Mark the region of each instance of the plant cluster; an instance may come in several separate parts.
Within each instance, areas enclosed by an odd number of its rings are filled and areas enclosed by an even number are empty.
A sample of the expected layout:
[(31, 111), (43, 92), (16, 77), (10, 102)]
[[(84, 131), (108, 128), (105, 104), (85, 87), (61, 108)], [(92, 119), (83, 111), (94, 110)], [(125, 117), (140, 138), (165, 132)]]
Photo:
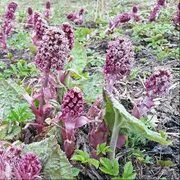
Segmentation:
[[(132, 161), (125, 163), (124, 170), (120, 177), (120, 166), (116, 156), (117, 149), (121, 149), (124, 146), (132, 132), (149, 140), (166, 145), (170, 143), (165, 134), (156, 132), (152, 130), (143, 122), (143, 118), (146, 118), (152, 107), (155, 107), (155, 99), (166, 95), (171, 85), (172, 77), (170, 70), (161, 68), (153, 73), (143, 82), (144, 88), (144, 92), (141, 98), (131, 100), (133, 107), (132, 111), (124, 107), (119, 100), (115, 92), (117, 91), (117, 84), (125, 84), (129, 81), (128, 77), (132, 74), (135, 61), (135, 57), (134, 48), (130, 39), (122, 35), (110, 38), (106, 51), (106, 55), (102, 70), (103, 82), (100, 96), (90, 106), (86, 101), (83, 90), (73, 80), (83, 77), (86, 81), (86, 76), (81, 72), (73, 71), (70, 65), (76, 60), (72, 56), (74, 48), (77, 44), (73, 26), (68, 23), (63, 23), (57, 26), (48, 25), (52, 15), (51, 3), (47, 0), (43, 15), (29, 7), (27, 11), (27, 17), (25, 26), (32, 35), (32, 41), (35, 46), (35, 52), (34, 63), (39, 74), (36, 78), (35, 87), (23, 89), (21, 85), (22, 82), (14, 83), (8, 80), (4, 80), (0, 81), (0, 92), (5, 87), (2, 94), (9, 95), (9, 100), (0, 99), (0, 109), (2, 109), (2, 114), (0, 111), (0, 117), (4, 123), (2, 129), (5, 130), (9, 121), (14, 137), (8, 138), (12, 141), (15, 136), (29, 145), (20, 144), (19, 148), (13, 145), (5, 149), (3, 144), (0, 140), (0, 179), (38, 179), (46, 175), (52, 179), (56, 179), (60, 172), (63, 178), (64, 176), (62, 169), (67, 167), (66, 172), (72, 168), (69, 161), (76, 165), (77, 161), (85, 166), (94, 167), (99, 171), (108, 175), (114, 179), (120, 180), (125, 179), (134, 179), (136, 175), (133, 169)], [(130, 13), (122, 13), (109, 22), (109, 30), (112, 31), (123, 23), (131, 21), (140, 22), (141, 18), (138, 6), (134, 5)], [(0, 65), (0, 70), (4, 72), (0, 76), (3, 80), (7, 72), (7, 77), (13, 76), (26, 77), (30, 74), (34, 73), (33, 69), (22, 60), (11, 66), (9, 72), (5, 71), (2, 62)], [(15, 18), (14, 13), (17, 7), (17, 3), (9, 3), (2, 26), (6, 30), (3, 30), (2, 47), (7, 48), (6, 42), (7, 38), (12, 29), (12, 21)], [(77, 25), (84, 25), (84, 9), (80, 9), (80, 11), (68, 14), (67, 19)], [(83, 129), (86, 133), (86, 141), (89, 143), (87, 152), (82, 150), (77, 137)], [(155, 20), (160, 9), (165, 6), (165, 1), (158, 0), (157, 4), (151, 14), (149, 20), (151, 21)], [(16, 108), (15, 104), (22, 104)], [(72, 178), (72, 174), (67, 176)], [(77, 49), (81, 50), (80, 45)], [(79, 56), (82, 54), (80, 50)], [(64, 154), (61, 149), (66, 153)]]
[(17, 8), (17, 4), (15, 2), (11, 2), (11, 4), (10, 2), (3, 17), (3, 22), (0, 28), (0, 40), (2, 48), (5, 49), (7, 48), (7, 37), (11, 34), (13, 26), (13, 22), (15, 18), (15, 12)]

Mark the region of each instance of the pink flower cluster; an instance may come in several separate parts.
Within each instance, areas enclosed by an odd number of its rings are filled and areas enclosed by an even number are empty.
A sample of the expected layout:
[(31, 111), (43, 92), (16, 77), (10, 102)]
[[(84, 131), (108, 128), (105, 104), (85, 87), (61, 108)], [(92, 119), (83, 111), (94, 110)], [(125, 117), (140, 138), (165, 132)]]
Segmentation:
[(27, 14), (28, 14), (27, 18), (26, 27), (29, 28), (33, 28), (34, 24), (34, 16), (33, 11), (31, 7), (30, 6), (27, 10)]
[(47, 19), (50, 19), (51, 15), (52, 15), (51, 10), (51, 5), (50, 1), (47, 1), (45, 5), (44, 17)]
[(82, 126), (87, 123), (86, 118), (82, 117), (81, 116), (84, 110), (84, 104), (83, 95), (80, 89), (76, 87), (75, 87), (71, 89), (65, 94), (61, 107), (62, 116), (59, 118), (63, 120), (64, 124), (64, 129), (62, 130), (62, 134), (64, 141), (64, 149), (66, 153), (67, 157), (71, 157), (75, 149), (75, 136), (76, 130), (77, 128)]
[(35, 36), (33, 37), (33, 41), (35, 45), (39, 45), (41, 42), (42, 38), (45, 33), (45, 32), (48, 28), (48, 26), (47, 22), (43, 19), (39, 13), (35, 12), (34, 15), (34, 21), (33, 25), (34, 23), (33, 27), (34, 25), (33, 29), (35, 33)]
[(125, 12), (126, 13), (122, 13), (117, 16), (112, 20), (110, 21), (109, 25), (109, 29), (112, 31), (123, 23), (125, 23), (131, 20), (131, 15), (130, 14)]
[(154, 7), (150, 14), (149, 19), (150, 22), (155, 21), (159, 14), (161, 9), (165, 6), (165, 0), (158, 0), (156, 5)]
[(132, 11), (132, 18), (135, 22), (139, 22), (141, 19), (140, 15), (138, 13), (138, 9), (139, 11), (138, 6), (134, 5), (136, 6), (133, 6)]
[(109, 26), (109, 31), (111, 31), (111, 32), (116, 28), (120, 26), (122, 24), (130, 21), (131, 19), (135, 21), (136, 22), (140, 21), (141, 19), (140, 15), (138, 13), (138, 6), (133, 6), (132, 11), (131, 13), (127, 13), (127, 12), (122, 13), (117, 16), (112, 20), (110, 21)]
[(74, 88), (69, 90), (64, 97), (63, 100), (61, 107), (62, 115), (64, 117), (70, 116), (71, 117), (77, 117), (81, 115), (84, 110), (84, 106), (83, 95), (79, 88), (75, 87)]
[(38, 178), (40, 178), (40, 173), (42, 169), (41, 163), (38, 157), (33, 153), (26, 153), (25, 155), (21, 155), (21, 149), (12, 146), (10, 147), (5, 149), (5, 148), (0, 147), (0, 179), (19, 179), (34, 180)]
[(175, 26), (179, 26), (180, 24), (180, 2), (177, 6), (177, 10), (173, 18), (173, 22)]
[(152, 98), (155, 98), (161, 96), (167, 92), (167, 91), (170, 86), (171, 82), (171, 75), (169, 71), (165, 70), (159, 70), (153, 74), (146, 80), (145, 84), (147, 95), (148, 96)]
[(14, 14), (17, 8), (17, 4), (15, 2), (11, 2), (8, 6), (6, 11), (4, 15), (3, 24), (2, 22), (0, 33), (1, 31), (0, 36), (0, 43), (2, 44), (2, 48), (5, 49), (7, 48), (7, 38), (10, 34), (12, 30), (13, 25), (12, 23), (15, 18), (15, 15)]
[(69, 42), (69, 49), (71, 50), (73, 48), (74, 42), (74, 33), (73, 29), (69, 23), (63, 23), (62, 25), (62, 29), (66, 35), (67, 38)]
[(147, 113), (154, 105), (154, 99), (158, 97), (160, 97), (165, 94), (166, 94), (171, 84), (171, 73), (167, 70), (159, 70), (153, 74), (147, 79), (145, 83), (146, 91), (146, 97), (142, 100), (138, 101), (140, 102), (135, 103), (132, 113), (136, 118), (140, 118), (147, 115)]
[(106, 80), (111, 79), (118, 80), (122, 79), (128, 75), (130, 73), (134, 59), (134, 52), (132, 47), (132, 43), (126, 38), (118, 38), (115, 40), (110, 42), (108, 48), (106, 55), (106, 60), (104, 68), (104, 72)]
[(35, 59), (36, 65), (41, 71), (45, 72), (49, 72), (54, 69), (59, 70), (63, 70), (64, 66), (64, 64), (68, 56), (70, 51), (69, 46), (68, 40), (66, 37), (64, 32), (59, 28), (51, 27), (53, 28), (49, 28), (44, 32), (44, 36), (42, 38), (42, 43), (39, 45), (37, 54), (36, 55)]
[(81, 8), (79, 12), (75, 12), (71, 13), (68, 15), (67, 14), (67, 19), (73, 22), (77, 25), (82, 25), (84, 22), (84, 16), (83, 18), (84, 14), (84, 10), (82, 7), (82, 10)]

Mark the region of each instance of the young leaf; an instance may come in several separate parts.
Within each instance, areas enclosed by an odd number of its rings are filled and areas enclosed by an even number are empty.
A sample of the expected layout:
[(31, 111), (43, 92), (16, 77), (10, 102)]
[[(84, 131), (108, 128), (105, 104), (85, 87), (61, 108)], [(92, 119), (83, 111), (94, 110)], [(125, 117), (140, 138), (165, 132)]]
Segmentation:
[(112, 176), (117, 176), (119, 173), (119, 165), (118, 160), (114, 159), (115, 160), (111, 160), (107, 158), (100, 158), (100, 165), (99, 169), (103, 172)]
[(95, 166), (97, 170), (99, 166), (99, 161), (95, 159), (91, 158), (89, 159), (88, 160), (88, 164), (91, 165)]
[(131, 161), (130, 161), (126, 163), (124, 167), (124, 171), (122, 177), (122, 178), (130, 180), (133, 180), (135, 178), (136, 174), (134, 173), (133, 172), (133, 166)]
[(70, 158), (72, 159), (70, 160), (79, 161), (84, 164), (87, 163), (87, 164), (95, 166), (97, 169), (99, 166), (99, 161), (95, 159), (91, 158), (90, 157), (88, 153), (81, 150), (76, 150), (76, 154), (74, 154), (72, 158)]
[(0, 80), (0, 119), (4, 120), (5, 119), (6, 119), (11, 109), (14, 108), (23, 103), (24, 104), (29, 105), (22, 99), (23, 95), (27, 94), (23, 88), (22, 88), (13, 81), (11, 80)]
[(106, 155), (106, 153), (113, 151), (110, 149), (110, 146), (106, 146), (106, 143), (101, 143), (103, 144), (98, 144), (96, 150), (97, 155), (101, 154)]

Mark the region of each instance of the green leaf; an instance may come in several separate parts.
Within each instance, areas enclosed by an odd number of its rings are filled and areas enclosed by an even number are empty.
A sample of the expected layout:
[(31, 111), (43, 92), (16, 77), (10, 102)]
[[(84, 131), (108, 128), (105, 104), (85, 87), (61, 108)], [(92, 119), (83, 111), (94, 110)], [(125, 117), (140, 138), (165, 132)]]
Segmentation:
[(22, 98), (24, 94), (27, 94), (24, 89), (15, 83), (14, 81), (10, 80), (0, 80), (0, 120), (2, 120), (6, 119), (12, 108), (14, 108), (23, 103), (24, 104), (28, 105), (24, 99)]
[(133, 166), (131, 161), (130, 161), (126, 163), (124, 167), (124, 171), (122, 177), (122, 179), (126, 179), (131, 180), (135, 179), (136, 173), (133, 173)]
[(136, 118), (126, 111), (125, 107), (119, 102), (111, 95), (108, 95), (104, 90), (104, 97), (106, 104), (106, 109), (105, 120), (111, 131), (114, 123), (115, 115), (114, 110), (118, 112), (123, 118), (123, 125), (119, 128), (130, 129), (144, 137), (150, 140), (157, 142), (161, 144), (165, 144), (166, 145), (172, 143), (165, 138), (161, 136), (162, 135), (158, 133), (147, 128), (145, 124), (138, 119)]
[(89, 159), (88, 160), (88, 164), (91, 165), (95, 166), (97, 170), (99, 166), (99, 161), (95, 159), (91, 158)]
[(86, 49), (77, 41), (76, 40), (73, 50), (71, 51), (72, 57), (73, 55), (73, 60), (67, 64), (67, 69), (72, 69), (70, 70), (76, 72), (76, 74), (81, 74), (81, 73), (84, 69), (87, 63), (87, 58)]
[(106, 153), (111, 152), (113, 151), (110, 149), (110, 146), (106, 146), (106, 143), (101, 143), (103, 144), (98, 144), (96, 148), (96, 151), (97, 155), (101, 154), (106, 155)]
[(35, 119), (35, 116), (34, 115), (27, 104), (23, 104), (19, 105), (16, 107), (10, 110), (10, 111), (7, 117), (7, 121), (16, 122), (20, 122), (31, 121)]
[(99, 161), (95, 159), (91, 158), (90, 157), (88, 153), (81, 150), (76, 150), (75, 154), (72, 156), (71, 160), (78, 161), (79, 161), (84, 164), (87, 163), (87, 164), (95, 166), (97, 169), (99, 166)]
[(44, 179), (51, 180), (57, 179), (61, 180), (68, 179), (73, 179), (73, 176), (72, 167), (68, 160), (67, 159), (65, 153), (61, 150), (59, 145), (57, 143), (55, 136), (51, 136), (51, 137), (45, 139), (39, 142), (36, 142), (25, 146), (23, 150), (23, 152), (24, 154), (28, 152), (33, 152), (38, 155), (43, 165), (43, 173)]
[(76, 175), (77, 177), (78, 175), (80, 171), (81, 170), (75, 167), (73, 167), (72, 170), (72, 174), (75, 178)]
[(80, 161), (82, 163), (87, 163), (90, 158), (90, 157), (88, 153), (81, 150), (76, 150), (75, 154), (72, 156), (71, 160), (78, 161)]
[(100, 165), (99, 169), (103, 172), (112, 176), (117, 176), (119, 173), (119, 165), (118, 160), (114, 159), (115, 160), (111, 160), (107, 158), (100, 158)]
[(158, 159), (157, 164), (163, 167), (169, 167), (174, 165), (174, 163), (172, 161), (168, 160), (159, 160)]

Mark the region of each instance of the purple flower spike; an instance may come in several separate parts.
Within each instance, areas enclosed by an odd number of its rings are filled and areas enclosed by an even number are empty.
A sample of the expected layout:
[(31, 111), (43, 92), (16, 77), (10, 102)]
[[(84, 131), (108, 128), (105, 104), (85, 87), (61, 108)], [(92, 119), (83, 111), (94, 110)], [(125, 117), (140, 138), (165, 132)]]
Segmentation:
[(137, 6), (133, 6), (132, 11), (133, 13), (137, 13), (138, 11), (138, 7)]
[(157, 3), (157, 4), (161, 6), (165, 6), (166, 0), (158, 0)]
[(175, 26), (179, 26), (180, 24), (180, 2), (177, 6), (177, 10), (175, 14), (174, 13), (173, 22)]
[(160, 5), (156, 5), (153, 9), (150, 14), (149, 19), (150, 22), (155, 21), (160, 11), (161, 7)]
[(34, 21), (34, 28), (35, 36), (33, 37), (33, 41), (35, 45), (39, 45), (41, 40), (42, 40), (43, 35), (44, 35), (46, 30), (48, 29), (48, 25), (46, 21), (43, 19), (42, 18), (40, 14), (36, 12), (35, 11), (33, 19)]
[(106, 62), (104, 68), (104, 73), (106, 77), (111, 76), (110, 78), (112, 78), (116, 80), (118, 80), (122, 79), (130, 73), (134, 59), (134, 54), (131, 42), (128, 39), (124, 38), (117, 38), (117, 39), (109, 43), (109, 44), (106, 56)]
[(74, 42), (74, 33), (73, 29), (69, 23), (63, 23), (62, 25), (62, 29), (66, 35), (67, 38), (69, 42), (69, 49), (71, 50), (73, 48)]
[(44, 15), (46, 19), (50, 19), (51, 13), (52, 15), (51, 10), (51, 5), (50, 1), (47, 1), (45, 5)]
[(169, 71), (167, 70), (159, 70), (153, 74), (149, 77), (145, 83), (145, 84), (147, 95), (148, 96), (152, 98), (155, 98), (159, 96), (163, 95), (167, 92), (169, 87), (170, 87), (171, 83), (171, 75)]
[(8, 10), (9, 10), (14, 13), (16, 10), (18, 5), (16, 4), (18, 3), (12, 2), (8, 5)]
[(39, 158), (33, 153), (28, 153), (26, 154), (22, 157), (18, 163), (17, 168), (15, 171), (16, 177), (21, 177), (23, 179), (30, 180), (34, 180), (38, 178), (39, 176), (40, 178), (40, 172), (42, 169), (42, 168)]
[(33, 11), (31, 7), (29, 7), (27, 11), (28, 13), (28, 15), (32, 15), (33, 13)]
[(138, 14), (138, 9), (139, 11), (138, 6), (133, 6), (132, 11), (132, 18), (135, 19), (133, 20), (137, 22), (141, 20), (141, 18)]
[(46, 4), (46, 9), (50, 9), (51, 8), (51, 4), (50, 1), (47, 1)]
[(27, 10), (27, 14), (26, 27), (29, 28), (33, 28), (34, 18), (33, 11), (31, 7), (30, 6)]
[(73, 12), (67, 15), (67, 19), (73, 22), (77, 25), (82, 25), (84, 21), (84, 16), (83, 18), (84, 14), (85, 11), (82, 7), (79, 12)]
[(35, 58), (36, 65), (41, 71), (49, 73), (51, 70), (63, 70), (65, 61), (69, 55), (69, 44), (64, 32), (58, 28), (53, 27), (55, 28), (50, 28), (46, 30), (44, 36), (42, 37), (42, 41), (38, 49), (38, 51)]
[(66, 94), (64, 97), (61, 108), (62, 110), (62, 117), (66, 117), (68, 116), (73, 117), (77, 117), (81, 115), (84, 110), (84, 104), (83, 95), (81, 91), (78, 87), (73, 87), (75, 88), (70, 89)]
[(17, 4), (13, 2), (9, 4), (3, 17), (4, 17), (0, 30), (0, 42), (3, 49), (6, 49), (7, 47), (7, 39), (11, 32), (13, 27), (13, 20), (15, 19), (15, 15), (14, 14), (17, 8)]
[(110, 21), (109, 26), (110, 31), (112, 31), (123, 23), (125, 23), (131, 20), (131, 15), (130, 14), (125, 12), (126, 13), (122, 13), (117, 16), (112, 20)]

